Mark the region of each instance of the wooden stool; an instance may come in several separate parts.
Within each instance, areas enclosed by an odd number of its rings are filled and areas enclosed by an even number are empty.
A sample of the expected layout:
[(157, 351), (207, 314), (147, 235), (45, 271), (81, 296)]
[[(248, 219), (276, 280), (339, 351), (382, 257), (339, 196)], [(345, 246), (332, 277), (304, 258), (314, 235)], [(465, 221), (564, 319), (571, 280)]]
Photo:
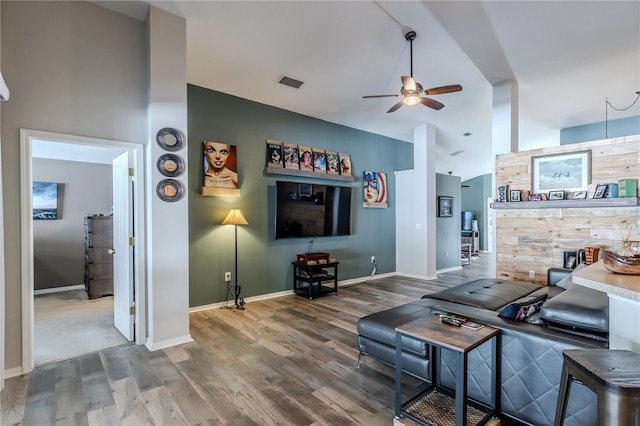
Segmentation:
[(580, 382), (596, 393), (598, 401), (598, 426), (634, 426), (636, 422), (636, 414), (640, 406), (640, 354), (624, 350), (588, 349), (584, 350), (566, 350), (562, 352), (564, 357), (554, 426), (564, 425), (564, 418), (566, 411), (571, 383), (575, 381)]

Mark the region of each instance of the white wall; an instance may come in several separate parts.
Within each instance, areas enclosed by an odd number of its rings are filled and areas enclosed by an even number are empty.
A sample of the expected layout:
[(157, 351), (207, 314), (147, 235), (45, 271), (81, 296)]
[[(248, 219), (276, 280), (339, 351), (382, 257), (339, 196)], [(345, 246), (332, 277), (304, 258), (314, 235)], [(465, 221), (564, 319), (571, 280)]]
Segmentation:
[(153, 350), (191, 341), (189, 330), (189, 264), (188, 167), (183, 175), (175, 179), (184, 185), (185, 195), (182, 200), (170, 203), (160, 200), (155, 192), (155, 187), (164, 177), (157, 171), (156, 160), (166, 152), (155, 141), (156, 132), (165, 127), (176, 128), (184, 133), (185, 147), (174, 153), (183, 158), (186, 164), (188, 158), (187, 133), (186, 38), (186, 20), (151, 6), (148, 19), (149, 57), (149, 134), (147, 178), (150, 183), (147, 194), (148, 258), (148, 279), (149, 283), (148, 304), (148, 334), (147, 347)]

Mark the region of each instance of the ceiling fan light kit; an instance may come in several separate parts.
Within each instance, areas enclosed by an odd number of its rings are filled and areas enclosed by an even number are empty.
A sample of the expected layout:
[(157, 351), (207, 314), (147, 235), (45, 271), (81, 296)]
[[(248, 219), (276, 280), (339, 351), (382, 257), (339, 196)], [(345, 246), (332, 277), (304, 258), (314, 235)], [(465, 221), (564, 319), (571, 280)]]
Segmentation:
[(391, 107), (386, 113), (390, 113), (395, 111), (404, 105), (411, 106), (421, 104), (435, 110), (439, 110), (443, 108), (445, 104), (427, 97), (421, 97), (421, 94), (430, 95), (436, 95), (462, 91), (462, 85), (452, 85), (442, 86), (424, 90), (422, 85), (413, 79), (413, 42), (416, 37), (416, 31), (410, 31), (405, 34), (405, 39), (410, 42), (410, 76), (401, 76), (402, 86), (399, 94), (379, 95), (373, 95), (363, 96), (363, 98), (396, 97), (403, 96), (402, 100)]

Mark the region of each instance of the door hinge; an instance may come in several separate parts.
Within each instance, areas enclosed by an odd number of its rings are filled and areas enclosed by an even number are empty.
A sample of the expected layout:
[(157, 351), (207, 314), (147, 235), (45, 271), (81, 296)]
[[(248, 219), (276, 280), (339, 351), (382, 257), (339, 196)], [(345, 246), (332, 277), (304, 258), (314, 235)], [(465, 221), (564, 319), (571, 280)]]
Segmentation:
[(135, 244), (135, 237), (129, 237), (129, 244), (130, 246), (134, 246)]
[(134, 176), (134, 168), (129, 168), (128, 171), (129, 176), (132, 177)]
[(130, 306), (130, 315), (135, 315), (135, 306)]

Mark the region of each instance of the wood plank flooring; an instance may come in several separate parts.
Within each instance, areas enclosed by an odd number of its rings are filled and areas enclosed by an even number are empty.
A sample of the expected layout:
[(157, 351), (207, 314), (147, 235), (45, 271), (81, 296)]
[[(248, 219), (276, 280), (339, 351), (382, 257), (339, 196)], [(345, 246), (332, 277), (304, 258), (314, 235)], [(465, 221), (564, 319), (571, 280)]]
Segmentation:
[[(194, 342), (150, 353), (144, 346), (129, 345), (110, 349), (39, 367), (29, 374), (5, 380), (5, 390), (0, 393), (0, 425), (212, 425), (390, 425), (393, 419), (394, 369), (366, 357), (361, 368), (357, 369), (356, 322), (362, 316), (414, 300), (427, 293), (482, 277), (494, 276), (493, 266), (485, 259), (480, 259), (458, 271), (440, 275), (437, 280), (429, 281), (398, 277), (382, 278), (339, 288), (338, 292), (311, 301), (295, 295), (248, 303), (245, 311), (214, 309), (191, 314), (191, 332)], [(423, 384), (407, 377), (402, 388), (408, 393), (417, 391)]]

